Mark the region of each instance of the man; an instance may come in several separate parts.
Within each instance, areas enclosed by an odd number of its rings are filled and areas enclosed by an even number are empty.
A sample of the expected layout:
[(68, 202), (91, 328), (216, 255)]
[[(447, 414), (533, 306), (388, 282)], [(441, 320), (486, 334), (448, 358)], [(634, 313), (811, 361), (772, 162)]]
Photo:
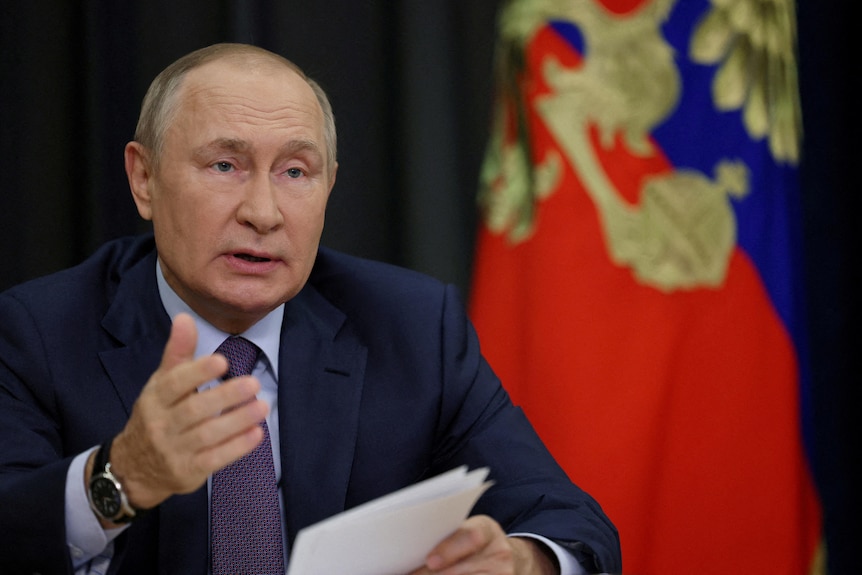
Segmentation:
[[(336, 136), (331, 108), (323, 91), (289, 61), (256, 47), (224, 43), (200, 50), (176, 61), (158, 76), (145, 97), (134, 141), (126, 146), (125, 163), (133, 198), (142, 217), (152, 221), (154, 234), (111, 242), (78, 267), (8, 290), (0, 296), (0, 525), (3, 573), (181, 573), (260, 572), (251, 567), (220, 567), (223, 532), (216, 528), (216, 476), (256, 453), (267, 453), (277, 481), (277, 572), (283, 568), (298, 530), (333, 514), (460, 465), (490, 467), (493, 484), (460, 528), (434, 548), (413, 573), (575, 573), (620, 570), (618, 533), (594, 500), (567, 480), (479, 354), (477, 339), (452, 288), (411, 272), (342, 255), (319, 246), (326, 204), (336, 175)], [(225, 376), (230, 362), (216, 348), (233, 334), (256, 344), (252, 375)], [(234, 511), (230, 517), (238, 525), (249, 514)]]

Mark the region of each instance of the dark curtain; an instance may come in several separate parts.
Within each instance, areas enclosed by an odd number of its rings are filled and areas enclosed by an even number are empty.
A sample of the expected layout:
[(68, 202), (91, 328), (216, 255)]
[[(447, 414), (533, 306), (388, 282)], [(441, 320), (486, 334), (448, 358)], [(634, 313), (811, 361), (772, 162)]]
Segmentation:
[[(494, 20), (499, 0), (329, 0), (311, 3), (287, 0), (5, 0), (0, 7), (0, 245), (0, 289), (79, 262), (106, 239), (147, 229), (134, 210), (122, 165), (123, 146), (133, 133), (140, 101), (151, 78), (170, 61), (193, 49), (221, 40), (255, 43), (291, 58), (322, 84), (332, 99), (339, 131), (339, 175), (330, 203), (324, 243), (342, 250), (411, 267), (459, 285), (466, 292), (469, 286), (478, 170), (489, 127)], [(850, 39), (856, 27), (847, 5), (799, 0), (800, 69), (805, 130), (801, 224), (805, 235), (807, 305), (810, 312), (813, 463), (824, 504), (832, 575), (862, 572), (851, 538), (860, 513), (857, 399), (860, 380), (858, 211), (852, 179), (860, 114), (851, 85), (859, 66)]]
[(799, 66), (804, 128), (802, 173), (802, 214), (809, 332), (812, 418), (809, 436), (813, 437), (812, 462), (825, 510), (825, 529), (829, 551), (829, 565), (831, 575), (862, 574), (862, 559), (856, 547), (862, 509), (860, 461), (860, 385), (862, 381), (862, 339), (860, 335), (860, 266), (862, 262), (857, 173), (859, 166), (860, 103), (858, 99), (859, 47), (859, 20), (852, 16), (851, 2), (817, 2), (813, 0), (797, 0), (800, 50)]

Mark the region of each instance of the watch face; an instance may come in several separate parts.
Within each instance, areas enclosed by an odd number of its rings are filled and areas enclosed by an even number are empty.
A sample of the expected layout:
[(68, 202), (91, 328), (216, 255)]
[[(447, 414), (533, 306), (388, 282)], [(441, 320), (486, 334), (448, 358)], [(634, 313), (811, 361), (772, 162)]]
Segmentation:
[(105, 518), (113, 518), (121, 511), (121, 501), (120, 494), (115, 484), (111, 479), (104, 477), (96, 477), (91, 483), (91, 497), (94, 505)]

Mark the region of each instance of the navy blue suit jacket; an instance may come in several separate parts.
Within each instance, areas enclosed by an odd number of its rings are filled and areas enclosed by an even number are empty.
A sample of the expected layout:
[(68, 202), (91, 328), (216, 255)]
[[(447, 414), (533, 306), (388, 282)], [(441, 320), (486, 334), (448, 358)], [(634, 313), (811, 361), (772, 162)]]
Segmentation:
[[(374, 498), (458, 466), (489, 466), (495, 485), (482, 496), (473, 512), (491, 514), (508, 532), (527, 531), (557, 540), (600, 570), (620, 571), (620, 551), (616, 530), (592, 498), (571, 483), (540, 442), (519, 408), (514, 407), (485, 360), (454, 288), (417, 273), (321, 249), (307, 286), (286, 305), (280, 347), (278, 405), (283, 497), (289, 546), (301, 528)], [(0, 293), (0, 564), (11, 573), (69, 573), (63, 511), (67, 468), (74, 456), (121, 431), (140, 391), (158, 365), (171, 325), (158, 295), (155, 277), (156, 254), (152, 235), (110, 242), (79, 266)], [(171, 497), (118, 538), (111, 573), (206, 575), (207, 566), (207, 503), (205, 486), (193, 494)]]

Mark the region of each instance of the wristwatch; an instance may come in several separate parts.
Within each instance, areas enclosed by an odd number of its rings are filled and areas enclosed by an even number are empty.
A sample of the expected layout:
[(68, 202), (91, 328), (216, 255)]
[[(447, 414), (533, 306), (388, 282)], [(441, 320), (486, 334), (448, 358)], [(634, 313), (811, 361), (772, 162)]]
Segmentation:
[(126, 524), (147, 514), (145, 510), (137, 509), (131, 506), (120, 482), (111, 469), (110, 458), (111, 440), (99, 447), (95, 458), (92, 475), (89, 484), (88, 496), (91, 507), (99, 517), (117, 524)]

